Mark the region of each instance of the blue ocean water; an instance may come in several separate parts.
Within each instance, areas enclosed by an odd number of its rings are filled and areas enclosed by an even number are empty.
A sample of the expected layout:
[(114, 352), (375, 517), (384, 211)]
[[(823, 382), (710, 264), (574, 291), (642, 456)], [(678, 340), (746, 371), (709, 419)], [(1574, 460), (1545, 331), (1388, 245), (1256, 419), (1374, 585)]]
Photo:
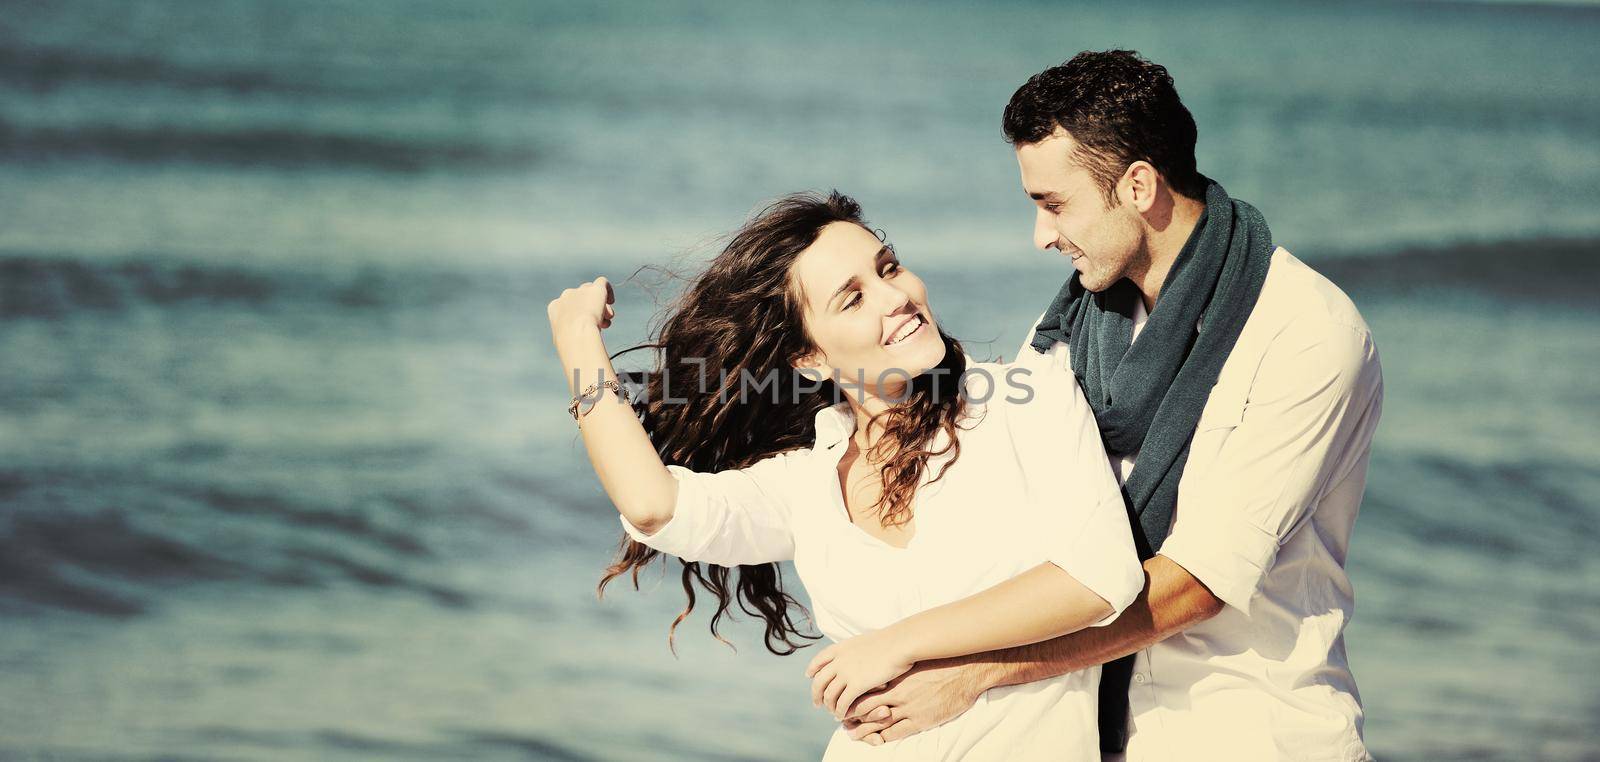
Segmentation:
[[(1200, 168), (1264, 211), (1281, 243), (1347, 288), (1375, 330), (1386, 370), (1386, 411), (1350, 559), (1359, 605), (1347, 642), (1367, 711), (1366, 736), (1380, 759), (1597, 760), (1600, 496), (1596, 371), (1600, 371), (1600, 101), (1594, 97), (1600, 10), (1586, 6), (1444, 4), (953, 4), (756, 3), (89, 2), (9, 3), (0, 17), (0, 681), (0, 759), (813, 759), (832, 726), (807, 700), (802, 659), (765, 655), (754, 626), (732, 627), (737, 654), (712, 641), (696, 616), (667, 652), (665, 627), (682, 604), (673, 578), (593, 597), (619, 528), (575, 438), (541, 306), (564, 287), (604, 274), (622, 281), (642, 263), (693, 265), (758, 203), (791, 190), (836, 187), (853, 194), (929, 284), (935, 310), (975, 356), (1005, 356), (1068, 272), (1059, 260), (1028, 248), (1031, 215), (997, 122), (1007, 96), (1027, 76), (1084, 48), (1132, 47), (1169, 66), (1201, 128)], [(621, 287), (613, 350), (637, 340), (662, 296), (633, 281)]]

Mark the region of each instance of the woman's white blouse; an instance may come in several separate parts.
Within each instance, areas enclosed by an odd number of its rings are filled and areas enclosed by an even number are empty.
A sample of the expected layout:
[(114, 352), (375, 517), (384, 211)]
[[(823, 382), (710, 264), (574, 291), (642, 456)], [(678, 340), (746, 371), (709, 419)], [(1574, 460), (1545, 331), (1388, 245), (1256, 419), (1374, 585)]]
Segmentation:
[[(881, 628), (913, 614), (977, 593), (1048, 560), (1105, 599), (1115, 611), (1096, 625), (1110, 623), (1137, 595), (1144, 584), (1124, 505), (1091, 412), (1070, 371), (988, 363), (968, 363), (968, 413), (959, 425), (960, 455), (939, 480), (930, 482), (951, 456), (931, 457), (913, 503), (914, 535), (906, 548), (896, 548), (870, 535), (849, 521), (836, 469), (856, 425), (847, 402), (817, 412), (814, 446), (774, 455), (742, 469), (707, 474), (669, 465), (680, 486), (672, 519), (652, 536), (621, 520), (626, 533), (643, 544), (686, 560), (729, 566), (793, 560), (820, 632), (836, 641)], [(837, 731), (824, 759), (1031, 759), (1097, 760), (1096, 692), (1099, 670), (1094, 668), (1047, 680), (989, 690), (972, 710), (945, 725), (894, 743), (871, 747)], [(942, 431), (930, 449), (937, 450), (947, 441)]]

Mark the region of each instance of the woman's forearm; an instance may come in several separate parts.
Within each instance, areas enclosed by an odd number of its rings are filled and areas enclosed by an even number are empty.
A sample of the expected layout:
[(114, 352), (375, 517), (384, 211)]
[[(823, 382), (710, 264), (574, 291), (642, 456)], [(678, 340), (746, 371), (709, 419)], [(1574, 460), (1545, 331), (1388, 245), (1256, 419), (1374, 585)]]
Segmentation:
[[(603, 487), (621, 514), (642, 531), (653, 533), (671, 519), (677, 494), (677, 482), (667, 470), (632, 408), (607, 389), (599, 389), (600, 398), (579, 419), (579, 428), (591, 463)], [(563, 326), (556, 329), (556, 344), (573, 396), (602, 380), (617, 378), (597, 325)]]
[(894, 625), (897, 640), (903, 638), (912, 661), (924, 661), (1004, 649), (1043, 641), (1082, 629), (1110, 615), (1114, 610), (1109, 603), (1055, 564), (1046, 562), (1013, 578), (964, 599), (919, 613)]

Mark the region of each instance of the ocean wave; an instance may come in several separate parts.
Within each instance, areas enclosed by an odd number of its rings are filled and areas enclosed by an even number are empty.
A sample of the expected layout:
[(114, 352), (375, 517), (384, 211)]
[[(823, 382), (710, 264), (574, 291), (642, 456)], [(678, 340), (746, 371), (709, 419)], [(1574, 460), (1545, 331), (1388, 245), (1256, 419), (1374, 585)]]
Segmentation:
[(195, 64), (157, 54), (131, 54), (83, 48), (65, 49), (7, 37), (0, 27), (0, 69), (0, 84), (20, 91), (47, 93), (78, 86), (123, 88), (162, 89), (175, 93), (349, 101), (394, 102), (414, 99), (423, 94), (470, 97), (506, 102), (544, 103), (557, 95), (547, 81), (518, 75), (517, 68), (480, 67), (481, 61), (471, 60), (464, 64), (425, 58), (404, 61), (389, 59), (357, 60), (335, 54), (296, 60), (210, 61)]
[(320, 80), (310, 77), (293, 78), (261, 71), (242, 69), (231, 70), (214, 66), (199, 68), (148, 55), (129, 55), (38, 47), (13, 47), (0, 48), (0, 83), (35, 91), (51, 91), (67, 85), (84, 83), (135, 84), (161, 84), (188, 90), (214, 89), (241, 94), (270, 93), (303, 93), (327, 90)]
[(480, 141), (419, 138), (398, 139), (366, 134), (269, 127), (218, 129), (156, 125), (139, 127), (104, 124), (73, 126), (24, 126), (0, 120), (0, 158), (13, 163), (95, 158), (141, 163), (175, 162), (299, 169), (364, 169), (393, 172), (414, 172), (439, 169), (512, 171), (533, 166), (540, 156), (531, 146), (522, 143), (500, 144)]
[(117, 618), (135, 617), (160, 604), (172, 586), (202, 583), (238, 583), (253, 587), (317, 589), (346, 584), (418, 595), (444, 608), (470, 608), (477, 603), (476, 595), (432, 578), (435, 556), (425, 533), (407, 531), (397, 522), (385, 521), (388, 505), (332, 496), (322, 508), (294, 496), (257, 494), (219, 486), (193, 487), (152, 485), (134, 473), (48, 468), (0, 472), (0, 603), (65, 610)]
[(1600, 514), (1588, 499), (1596, 483), (1590, 467), (1583, 463), (1525, 460), (1486, 462), (1438, 453), (1404, 455), (1394, 454), (1373, 461), (1361, 522), (1378, 526), (1382, 535), (1398, 534), (1424, 546), (1453, 549), (1464, 554), (1525, 560), (1538, 556), (1548, 563), (1582, 563), (1600, 537)]
[(54, 318), (80, 312), (118, 312), (139, 306), (226, 305), (262, 307), (283, 303), (308, 303), (346, 310), (380, 310), (397, 307), (438, 305), (486, 289), (504, 288), (505, 280), (446, 271), (423, 271), (372, 265), (341, 267), (248, 267), (174, 258), (163, 255), (141, 255), (113, 260), (68, 256), (0, 252), (0, 320), (24, 318)]
[(0, 523), (0, 595), (38, 605), (112, 617), (129, 617), (144, 613), (148, 604), (135, 585), (182, 579), (222, 579), (237, 576), (237, 563), (187, 543), (143, 530), (118, 511), (84, 515), (62, 509), (48, 512), (17, 512)]
[(1456, 289), (1519, 297), (1561, 301), (1593, 308), (1595, 283), (1600, 281), (1600, 239), (1533, 238), (1507, 241), (1462, 243), (1428, 247), (1409, 247), (1310, 260), (1313, 267), (1343, 287), (1406, 292), (1427, 289)]
[[(417, 536), (397, 528), (382, 526), (383, 521), (369, 512), (309, 507), (298, 505), (284, 498), (269, 494), (255, 494), (225, 489), (212, 485), (185, 489), (186, 497), (197, 500), (220, 513), (242, 516), (263, 516), (303, 529), (329, 532), (370, 543), (394, 552), (415, 557), (432, 555), (429, 549)], [(376, 579), (390, 580), (393, 576), (349, 567), (351, 571), (369, 575)]]

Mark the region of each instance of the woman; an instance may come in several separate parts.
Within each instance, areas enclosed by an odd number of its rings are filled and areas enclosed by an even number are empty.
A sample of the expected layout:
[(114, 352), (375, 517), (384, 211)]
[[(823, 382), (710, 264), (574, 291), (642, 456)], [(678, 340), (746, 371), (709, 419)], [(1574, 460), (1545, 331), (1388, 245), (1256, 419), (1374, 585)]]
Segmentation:
[[(1111, 622), (1137, 594), (1143, 583), (1121, 497), (1087, 405), (1069, 372), (970, 362), (957, 342), (938, 329), (921, 280), (901, 266), (894, 250), (866, 228), (856, 202), (836, 194), (790, 196), (771, 205), (739, 230), (663, 323), (656, 342), (661, 364), (646, 386), (642, 423), (623, 396), (601, 336), (614, 317), (610, 287), (603, 278), (564, 292), (547, 310), (585, 445), (626, 533), (621, 557), (601, 582), (638, 570), (660, 552), (681, 557), (689, 606), (673, 627), (694, 608), (696, 583), (718, 599), (711, 632), (733, 602), (764, 619), (769, 650), (791, 654), (804, 637), (789, 613), (800, 605), (783, 590), (777, 562), (792, 559), (811, 598), (818, 628), (836, 643), (812, 659), (813, 699), (841, 718), (856, 699), (923, 661), (1016, 646)], [(991, 690), (957, 720), (899, 741), (873, 746), (835, 732), (824, 759), (1098, 759), (1095, 700), (1098, 669)]]

